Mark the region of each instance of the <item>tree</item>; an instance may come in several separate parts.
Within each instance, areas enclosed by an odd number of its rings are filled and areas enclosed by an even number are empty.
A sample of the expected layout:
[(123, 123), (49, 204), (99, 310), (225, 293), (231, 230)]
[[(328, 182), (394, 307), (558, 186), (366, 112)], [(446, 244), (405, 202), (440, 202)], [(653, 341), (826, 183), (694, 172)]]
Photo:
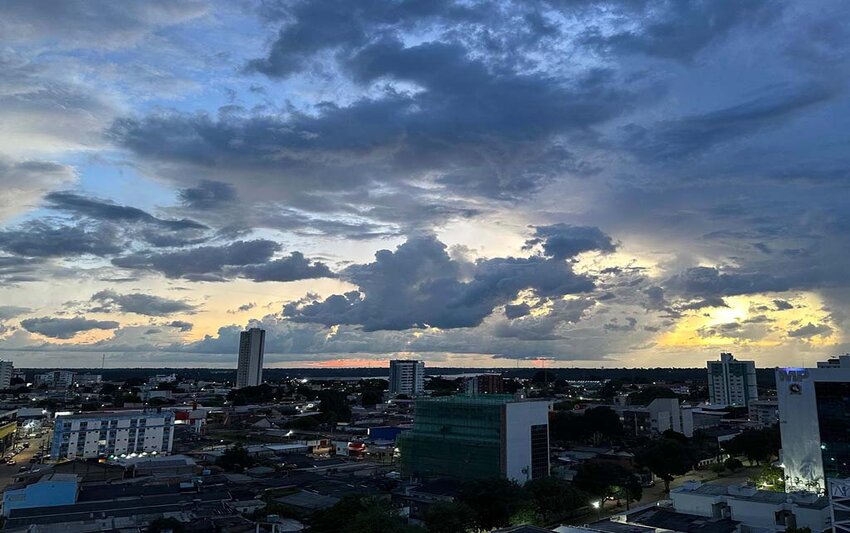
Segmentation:
[(519, 485), (506, 479), (497, 478), (468, 481), (464, 483), (459, 490), (458, 501), (466, 504), (474, 510), (476, 517), (476, 522), (480, 528), (488, 530), (493, 528), (506, 526), (511, 524), (511, 518), (522, 509), (527, 506), (528, 496)]
[(352, 533), (424, 533), (422, 529), (406, 525), (405, 521), (386, 501), (359, 495), (350, 494), (345, 496), (332, 507), (314, 513), (311, 522), (311, 531), (318, 533), (335, 533), (339, 531), (346, 531)]
[(475, 525), (476, 514), (472, 508), (461, 502), (447, 501), (433, 504), (426, 513), (424, 521), (427, 528), (430, 533), (464, 533), (473, 529)]
[(577, 488), (603, 499), (611, 497), (618, 499), (625, 499), (628, 504), (633, 501), (638, 501), (642, 496), (642, 488), (634, 473), (620, 464), (609, 462), (589, 462), (580, 467), (573, 481)]
[(678, 398), (678, 395), (668, 388), (655, 386), (650, 386), (642, 389), (629, 395), (629, 399), (633, 405), (647, 405), (657, 398)]
[(732, 457), (725, 459), (724, 464), (725, 468), (729, 469), (730, 471), (734, 472), (742, 468), (743, 468), (743, 463), (739, 459)]
[(583, 417), (584, 429), (587, 434), (591, 434), (598, 433), (607, 437), (619, 435), (623, 434), (623, 427), (619, 417), (616, 412), (609, 408), (603, 406), (585, 410)]
[(675, 440), (685, 445), (689, 442), (687, 437), (683, 433), (677, 432), (671, 429), (666, 429), (662, 434), (663, 437), (668, 439)]
[(329, 389), (325, 389), (318, 392), (318, 399), (321, 401), (319, 410), (322, 415), (323, 420), (329, 423), (334, 424), (338, 422), (347, 422), (351, 420), (352, 413), (351, 408), (346, 395), (344, 392)]
[(761, 470), (761, 472), (752, 479), (753, 483), (760, 489), (778, 492), (785, 492), (785, 481), (784, 470), (781, 468), (768, 465)]
[(726, 451), (733, 455), (743, 455), (753, 464), (759, 465), (761, 462), (768, 461), (774, 454), (778, 453), (778, 446), (774, 443), (770, 428), (766, 430), (747, 430), (735, 437), (725, 445)]
[(588, 495), (571, 483), (557, 478), (548, 477), (529, 481), (523, 488), (531, 497), (537, 515), (543, 524), (556, 522), (567, 517), (576, 509), (586, 506), (588, 501)]
[(241, 444), (237, 444), (232, 447), (227, 449), (215, 463), (226, 470), (239, 471), (245, 468), (251, 467), (255, 462)]
[(152, 521), (147, 530), (148, 533), (158, 533), (167, 531), (171, 531), (177, 533), (184, 531), (185, 529), (184, 524), (175, 518), (167, 518), (161, 517)]
[(648, 468), (658, 477), (664, 481), (665, 492), (669, 492), (669, 485), (676, 475), (681, 475), (690, 471), (694, 463), (690, 451), (683, 443), (670, 439), (663, 438), (651, 442), (638, 450), (634, 457), (637, 463)]

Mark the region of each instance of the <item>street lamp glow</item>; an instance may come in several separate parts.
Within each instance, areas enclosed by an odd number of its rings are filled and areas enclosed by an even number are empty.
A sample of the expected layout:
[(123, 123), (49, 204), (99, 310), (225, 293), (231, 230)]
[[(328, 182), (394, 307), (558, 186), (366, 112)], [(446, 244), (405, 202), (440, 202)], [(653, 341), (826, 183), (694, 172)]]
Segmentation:
[(592, 501), (591, 504), (594, 509), (599, 509), (601, 502), (597, 500), (596, 501)]

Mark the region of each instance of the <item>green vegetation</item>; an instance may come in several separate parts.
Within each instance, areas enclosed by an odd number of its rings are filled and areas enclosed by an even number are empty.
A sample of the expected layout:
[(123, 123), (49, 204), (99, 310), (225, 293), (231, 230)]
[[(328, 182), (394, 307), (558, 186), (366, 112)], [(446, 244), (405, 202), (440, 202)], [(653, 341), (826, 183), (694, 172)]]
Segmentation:
[(556, 411), (550, 422), (550, 434), (552, 439), (556, 441), (578, 441), (591, 440), (595, 442), (621, 436), (624, 431), (618, 415), (611, 409), (607, 407), (596, 407), (585, 411), (582, 415), (564, 411)]
[(785, 483), (784, 470), (781, 468), (767, 465), (760, 471), (758, 475), (754, 476), (751, 480), (759, 489), (785, 493)]
[(669, 485), (675, 476), (684, 474), (691, 470), (695, 462), (690, 449), (684, 444), (676, 440), (663, 438), (651, 442), (639, 449), (635, 455), (635, 459), (637, 463), (647, 468), (664, 481), (665, 492), (669, 492)]
[(353, 533), (425, 533), (422, 528), (407, 525), (406, 520), (397, 513), (386, 500), (360, 495), (347, 495), (332, 507), (314, 513), (311, 522), (311, 533), (335, 533), (341, 531)]

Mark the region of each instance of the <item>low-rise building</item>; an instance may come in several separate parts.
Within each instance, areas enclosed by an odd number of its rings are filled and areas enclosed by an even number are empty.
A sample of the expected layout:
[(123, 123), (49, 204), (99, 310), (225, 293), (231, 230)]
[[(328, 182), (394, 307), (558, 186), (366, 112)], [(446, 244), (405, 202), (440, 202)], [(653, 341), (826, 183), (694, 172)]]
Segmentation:
[(93, 458), (137, 454), (170, 453), (173, 443), (174, 414), (167, 410), (141, 410), (106, 412), (95, 412), (82, 414), (58, 416), (55, 421), (51, 452), (53, 459)]
[(49, 388), (66, 389), (73, 385), (75, 373), (70, 371), (58, 370), (57, 370), (35, 375), (34, 384), (35, 387), (46, 386)]
[(17, 488), (7, 488), (3, 493), (3, 516), (8, 517), (13, 510), (40, 507), (48, 507), (75, 504), (79, 488), (79, 480), (75, 474), (50, 473), (44, 476), (36, 482)]
[(779, 407), (778, 400), (758, 400), (750, 402), (748, 410), (749, 417), (749, 421), (758, 427), (769, 427), (779, 423)]
[(689, 437), (693, 436), (694, 425), (692, 408), (688, 406), (681, 406), (679, 400), (675, 398), (656, 398), (646, 407), (631, 407), (623, 411), (624, 430), (637, 436), (657, 436), (663, 434), (666, 430), (671, 430)]

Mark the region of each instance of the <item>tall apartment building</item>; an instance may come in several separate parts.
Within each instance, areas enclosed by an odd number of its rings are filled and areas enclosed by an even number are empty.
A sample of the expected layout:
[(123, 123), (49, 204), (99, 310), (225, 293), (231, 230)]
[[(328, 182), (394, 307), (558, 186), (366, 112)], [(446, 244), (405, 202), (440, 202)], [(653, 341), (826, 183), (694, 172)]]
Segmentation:
[(52, 459), (84, 459), (147, 453), (170, 453), (173, 442), (174, 414), (167, 410), (135, 410), (131, 411), (99, 412), (71, 415), (58, 416), (55, 422), (51, 450)]
[(12, 361), (0, 361), (0, 390), (5, 389), (9, 389), (11, 386), (11, 381), (13, 377), (14, 373), (14, 367)]
[(400, 453), (402, 471), (407, 475), (418, 477), (446, 477), (460, 479), (482, 479), (498, 477), (510, 479), (522, 484), (530, 480), (546, 477), (550, 474), (548, 421), (549, 403), (545, 401), (517, 400), (511, 395), (485, 395), (473, 396), (459, 395), (416, 400), (413, 429), (400, 434), (397, 439)]
[(240, 339), (236, 386), (238, 388), (261, 385), (262, 381), (265, 330), (257, 328), (251, 328), (246, 331), (241, 332)]
[(34, 386), (38, 387), (42, 385), (46, 385), (50, 388), (68, 388), (73, 384), (75, 373), (73, 372), (61, 370), (57, 370), (35, 375)]
[(396, 396), (402, 394), (409, 396), (416, 396), (422, 394), (424, 387), (424, 362), (412, 360), (390, 360), (389, 392), (391, 396)]
[(466, 378), (465, 383), (465, 388), (466, 394), (474, 395), (479, 394), (502, 394), (504, 391), (502, 378), (501, 374), (490, 373), (488, 374), (482, 374)]
[(850, 355), (842, 355), (837, 362), (815, 368), (782, 368), (776, 370), (776, 384), (779, 403), (779, 417), (782, 447), (781, 458), (785, 474), (787, 492), (804, 491), (828, 494), (831, 502), (834, 531), (841, 533), (850, 531), (850, 423)]
[(753, 361), (737, 361), (731, 353), (721, 353), (719, 361), (707, 361), (709, 397), (711, 405), (734, 406), (748, 406), (750, 401), (758, 400), (758, 393), (756, 379), (755, 365)]

